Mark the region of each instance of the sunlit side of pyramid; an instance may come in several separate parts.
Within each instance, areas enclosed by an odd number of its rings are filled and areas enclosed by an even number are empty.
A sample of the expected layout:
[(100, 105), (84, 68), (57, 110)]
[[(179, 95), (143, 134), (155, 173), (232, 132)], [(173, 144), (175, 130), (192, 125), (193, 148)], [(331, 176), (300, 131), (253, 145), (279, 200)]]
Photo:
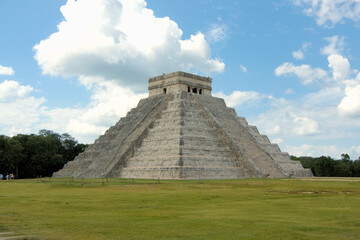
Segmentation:
[(277, 144), (272, 144), (266, 136), (260, 134), (255, 126), (248, 125), (246, 119), (238, 116), (233, 108), (228, 108), (223, 99), (211, 96), (211, 78), (191, 74), (183, 72), (176, 72), (155, 77), (149, 79), (149, 97), (140, 101), (137, 107), (133, 109), (123, 118), (111, 127), (81, 154), (72, 161), (66, 164), (64, 168), (53, 174), (57, 177), (100, 178), (106, 177), (164, 179), (220, 179), (258, 177), (280, 178), (285, 177), (313, 177), (311, 170), (303, 168), (300, 162), (290, 160), (288, 153), (281, 152)]

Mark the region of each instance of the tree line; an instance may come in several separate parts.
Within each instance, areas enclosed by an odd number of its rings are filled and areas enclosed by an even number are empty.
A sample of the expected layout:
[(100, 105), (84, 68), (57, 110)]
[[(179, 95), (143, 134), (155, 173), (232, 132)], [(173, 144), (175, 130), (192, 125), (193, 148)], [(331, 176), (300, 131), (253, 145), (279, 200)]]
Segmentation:
[(59, 134), (50, 130), (40, 130), (38, 134), (32, 134), (28, 135), (24, 134), (20, 134), (10, 137), (4, 135), (0, 135), (0, 174), (4, 175), (14, 174), (16, 178), (35, 178), (40, 176), (45, 177), (50, 177), (55, 172), (61, 169), (67, 162), (72, 160), (80, 153), (84, 151), (87, 146), (88, 145), (79, 143), (73, 137), (66, 133), (62, 134)]
[(303, 156), (301, 157), (291, 156), (291, 160), (300, 161), (304, 168), (310, 168), (315, 176), (322, 177), (360, 177), (360, 157), (356, 160), (351, 160), (349, 154), (341, 154), (341, 160), (336, 160), (328, 156), (323, 156), (314, 158), (312, 157), (307, 157)]

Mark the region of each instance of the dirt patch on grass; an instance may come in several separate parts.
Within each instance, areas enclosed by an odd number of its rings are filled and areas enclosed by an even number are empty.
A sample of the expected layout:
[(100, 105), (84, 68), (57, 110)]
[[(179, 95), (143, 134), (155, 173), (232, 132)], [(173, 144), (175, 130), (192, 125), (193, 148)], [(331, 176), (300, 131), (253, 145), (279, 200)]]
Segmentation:
[(333, 192), (328, 191), (310, 191), (304, 190), (300, 190), (298, 191), (282, 191), (282, 193), (295, 194), (329, 194)]
[(38, 238), (26, 236), (15, 232), (11, 232), (7, 231), (9, 232), (0, 232), (0, 240), (11, 240), (9, 239), (16, 240), (38, 240)]

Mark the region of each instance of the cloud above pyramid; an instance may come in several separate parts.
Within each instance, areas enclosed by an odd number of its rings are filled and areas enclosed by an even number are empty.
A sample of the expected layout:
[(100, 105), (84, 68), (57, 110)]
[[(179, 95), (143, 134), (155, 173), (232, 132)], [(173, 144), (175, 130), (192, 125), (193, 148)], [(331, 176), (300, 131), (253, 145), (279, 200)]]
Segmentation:
[(189, 39), (182, 39), (183, 32), (174, 21), (167, 17), (160, 18), (155, 16), (151, 9), (146, 8), (147, 3), (143, 0), (134, 0), (130, 1), (120, 0), (68, 0), (61, 10), (64, 19), (58, 26), (58, 31), (52, 34), (34, 47), (36, 53), (35, 57), (44, 74), (69, 77), (80, 77), (94, 80), (99, 79), (115, 81), (122, 86), (129, 86), (136, 89), (143, 89), (147, 84), (143, 81), (150, 76), (178, 70), (200, 72), (204, 74), (209, 74), (213, 72), (222, 72), (226, 65), (218, 59), (211, 58), (211, 51), (203, 33), (199, 32), (191, 35)]

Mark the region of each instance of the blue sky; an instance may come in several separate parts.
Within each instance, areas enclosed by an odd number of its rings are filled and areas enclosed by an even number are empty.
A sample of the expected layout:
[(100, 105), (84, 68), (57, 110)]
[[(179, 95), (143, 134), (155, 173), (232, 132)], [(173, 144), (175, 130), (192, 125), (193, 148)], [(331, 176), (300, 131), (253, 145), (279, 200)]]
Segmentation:
[(354, 159), (360, 156), (360, 47), (360, 0), (334, 0), (226, 1), (204, 0), (193, 1), (117, 0), (60, 0), (56, 1), (40, 0), (35, 1), (3, 0), (0, 5), (0, 134), (11, 136), (20, 133), (36, 133), (41, 129), (49, 129), (61, 133), (67, 132), (82, 142), (91, 143), (110, 126), (114, 124), (142, 98), (147, 97), (147, 78), (160, 74), (180, 70), (213, 77), (213, 95), (224, 98), (229, 106), (234, 107), (239, 115), (246, 117), (249, 123), (256, 126), (283, 150), (295, 155), (327, 155), (337, 158), (343, 153), (349, 153)]

